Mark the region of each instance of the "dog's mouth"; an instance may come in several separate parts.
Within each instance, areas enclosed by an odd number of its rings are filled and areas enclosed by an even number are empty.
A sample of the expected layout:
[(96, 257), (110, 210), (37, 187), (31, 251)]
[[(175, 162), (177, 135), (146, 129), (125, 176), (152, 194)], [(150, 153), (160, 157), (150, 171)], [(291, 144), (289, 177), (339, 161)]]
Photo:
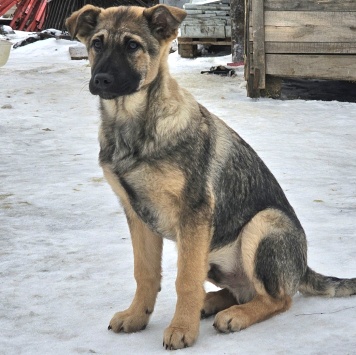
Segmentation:
[(137, 88), (127, 88), (123, 90), (117, 91), (97, 90), (94, 89), (94, 90), (90, 87), (89, 87), (91, 94), (96, 95), (97, 95), (102, 99), (107, 100), (111, 100), (119, 98), (119, 97), (131, 95), (139, 91), (139, 89)]
[(121, 96), (122, 96), (124, 95), (119, 95), (112, 93), (111, 93), (102, 92), (97, 94), (93, 93), (91, 94), (98, 95), (101, 99), (108, 100), (112, 100), (117, 98)]

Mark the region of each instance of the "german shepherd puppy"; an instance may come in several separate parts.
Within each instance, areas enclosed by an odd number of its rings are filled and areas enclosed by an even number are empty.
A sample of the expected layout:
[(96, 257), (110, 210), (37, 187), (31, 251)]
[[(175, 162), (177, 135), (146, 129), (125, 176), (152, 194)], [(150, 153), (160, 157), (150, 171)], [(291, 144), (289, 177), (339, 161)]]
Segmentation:
[[(345, 296), (356, 294), (356, 279), (341, 279), (320, 275), (307, 267), (307, 245), (304, 231), (293, 209), (275, 178), (251, 147), (234, 131), (200, 104), (170, 76), (167, 60), (171, 42), (176, 36), (178, 27), (187, 14), (182, 9), (161, 5), (148, 8), (122, 6), (104, 9), (88, 5), (73, 13), (66, 23), (70, 33), (86, 45), (91, 65), (90, 93), (100, 96), (101, 125), (99, 137), (100, 143), (99, 161), (107, 181), (118, 196), (125, 211), (131, 235), (134, 255), (134, 273), (138, 288), (129, 309), (114, 314), (108, 328), (116, 332), (136, 332), (145, 328), (153, 311), (161, 280), (161, 260), (163, 237), (176, 241), (178, 253), (178, 269), (176, 281), (177, 300), (175, 314), (164, 334), (163, 345), (168, 349), (177, 349), (191, 346), (198, 337), (200, 318), (215, 314), (214, 328), (223, 333), (238, 331), (286, 310), (291, 306), (292, 296), (298, 291), (308, 295)], [(221, 291), (205, 293), (203, 285), (206, 279), (220, 287)]]

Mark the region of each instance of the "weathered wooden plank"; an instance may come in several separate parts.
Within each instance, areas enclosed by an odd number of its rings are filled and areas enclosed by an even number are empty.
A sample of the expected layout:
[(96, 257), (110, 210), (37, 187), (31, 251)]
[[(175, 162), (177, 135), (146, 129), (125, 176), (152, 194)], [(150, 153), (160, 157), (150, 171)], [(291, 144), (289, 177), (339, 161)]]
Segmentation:
[(190, 18), (182, 22), (181, 26), (189, 25), (192, 26), (207, 25), (211, 26), (218, 25), (222, 25), (231, 24), (231, 19), (224, 19), (226, 20), (212, 18), (210, 19), (204, 19)]
[(203, 10), (199, 9), (195, 9), (193, 10), (189, 9), (185, 9), (186, 13), (187, 11), (188, 16), (193, 16), (197, 14), (202, 14), (204, 13)]
[[(265, 41), (278, 42), (319, 42), (323, 43), (328, 42), (356, 42), (356, 30), (347, 26), (334, 27), (313, 25), (307, 26), (296, 26), (292, 27), (284, 26), (265, 26)], [(254, 28), (250, 32), (250, 40), (253, 40), (253, 36)]]
[(228, 11), (230, 10), (230, 6), (228, 5), (222, 5), (218, 4), (214, 5), (210, 4), (204, 4), (198, 5), (200, 4), (193, 4), (187, 3), (183, 5), (183, 7), (186, 11), (189, 10), (224, 10)]
[(337, 56), (333, 55), (296, 55), (274, 54), (266, 54), (266, 74), (284, 77), (294, 77), (311, 78), (328, 79), (349, 80), (351, 81), (356, 80), (356, 55), (341, 55)]
[(178, 44), (189, 44), (193, 45), (200, 44), (222, 45), (226, 45), (227, 46), (231, 45), (231, 38), (190, 38), (178, 37)]
[(87, 50), (85, 46), (72, 46), (70, 47), (69, 48), (69, 53), (72, 60), (79, 60), (88, 59), (88, 54)]
[(230, 9), (226, 10), (209, 10), (201, 9), (199, 10), (186, 10), (188, 16), (192, 16), (193, 17), (200, 14), (210, 14), (218, 16), (229, 16), (230, 12)]
[(185, 37), (202, 38), (206, 37), (215, 38), (222, 38), (226, 37), (225, 28), (225, 24), (220, 25), (211, 26), (203, 25), (194, 25), (192, 26), (184, 25), (180, 27), (181, 31), (181, 37)]
[(183, 44), (178, 44), (178, 53), (181, 57), (186, 58), (194, 58), (198, 56), (198, 52), (197, 45)]
[(239, 63), (244, 63), (244, 45), (245, 33), (244, 29), (245, 13), (245, 0), (231, 0), (230, 22), (228, 22), (225, 31), (227, 37), (231, 37), (231, 42), (232, 62)]
[[(300, 54), (356, 54), (356, 42), (351, 43), (345, 42), (332, 42), (328, 43), (312, 42), (307, 43), (299, 42), (292, 43), (286, 42), (265, 42), (265, 52), (268, 53)], [(253, 45), (251, 41), (251, 47)]]
[(282, 0), (264, 0), (264, 6), (265, 10), (283, 11), (281, 10), (290, 11), (296, 10), (301, 11), (356, 11), (356, 0), (318, 0), (320, 1), (312, 0), (288, 0), (290, 1)]
[[(225, 26), (225, 37), (232, 37), (232, 28), (230, 24), (229, 26)], [(243, 43), (242, 44), (243, 46)]]
[(193, 17), (194, 15), (194, 18), (210, 18), (213, 16), (210, 14), (205, 14), (201, 13), (201, 14), (190, 15), (190, 17)]
[(356, 12), (345, 11), (345, 12), (326, 11), (322, 12), (312, 11), (265, 11), (265, 25), (270, 26), (293, 26), (291, 27), (300, 26), (315, 26), (338, 27), (349, 27), (351, 30), (356, 31)]
[[(246, 82), (247, 80), (247, 90), (248, 96), (250, 96), (249, 91), (249, 87), (250, 75), (251, 71), (250, 69), (251, 55), (253, 48), (251, 44), (253, 42), (249, 41), (251, 28), (250, 24), (251, 20), (250, 11), (250, 0), (245, 0), (245, 6), (244, 27), (244, 78)], [(234, 28), (233, 31), (234, 33)]]
[(215, 11), (211, 10), (211, 11), (209, 10), (205, 11), (204, 9), (204, 13), (207, 14), (211, 14), (217, 16), (221, 16), (221, 17), (225, 16), (229, 16), (230, 15), (230, 11), (221, 11), (213, 10)]
[(263, 2), (259, 0), (252, 0), (252, 10), (253, 8), (252, 17), (252, 26), (253, 30), (252, 33), (254, 45), (253, 50), (253, 68), (255, 72), (255, 75), (258, 75), (258, 88), (263, 89), (265, 88), (265, 48), (264, 46), (265, 42), (264, 11), (263, 6)]
[(348, 27), (341, 26), (339, 27), (315, 26), (286, 27), (285, 27), (265, 26), (265, 40), (268, 41), (295, 42), (356, 42), (356, 31)]

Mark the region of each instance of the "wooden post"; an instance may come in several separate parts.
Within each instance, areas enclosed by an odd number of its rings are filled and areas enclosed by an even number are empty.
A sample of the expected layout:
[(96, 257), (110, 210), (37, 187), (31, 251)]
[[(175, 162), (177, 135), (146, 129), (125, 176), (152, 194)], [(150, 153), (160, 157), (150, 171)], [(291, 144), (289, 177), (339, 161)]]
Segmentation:
[(265, 60), (265, 43), (264, 10), (264, 2), (260, 0), (252, 0), (252, 17), (253, 39), (253, 67), (255, 72), (256, 84), (258, 89), (265, 89), (265, 79), (266, 75)]
[(232, 62), (237, 63), (244, 63), (244, 29), (245, 7), (245, 0), (231, 0), (230, 4), (231, 30), (231, 40), (232, 58)]

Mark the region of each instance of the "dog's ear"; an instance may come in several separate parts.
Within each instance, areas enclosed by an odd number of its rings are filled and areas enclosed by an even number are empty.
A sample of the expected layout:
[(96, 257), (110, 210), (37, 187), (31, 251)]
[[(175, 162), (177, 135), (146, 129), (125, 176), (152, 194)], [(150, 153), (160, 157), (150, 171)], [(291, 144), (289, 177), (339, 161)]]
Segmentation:
[(151, 30), (154, 36), (159, 40), (163, 39), (172, 39), (177, 36), (177, 31), (179, 26), (186, 16), (187, 14), (185, 11), (179, 8), (165, 5), (157, 5), (147, 9), (145, 9), (143, 13), (147, 20)]
[(85, 42), (86, 37), (90, 35), (96, 26), (97, 24), (98, 17), (102, 9), (91, 5), (87, 5), (75, 12), (66, 20), (66, 26), (73, 40), (76, 36), (81, 42)]

